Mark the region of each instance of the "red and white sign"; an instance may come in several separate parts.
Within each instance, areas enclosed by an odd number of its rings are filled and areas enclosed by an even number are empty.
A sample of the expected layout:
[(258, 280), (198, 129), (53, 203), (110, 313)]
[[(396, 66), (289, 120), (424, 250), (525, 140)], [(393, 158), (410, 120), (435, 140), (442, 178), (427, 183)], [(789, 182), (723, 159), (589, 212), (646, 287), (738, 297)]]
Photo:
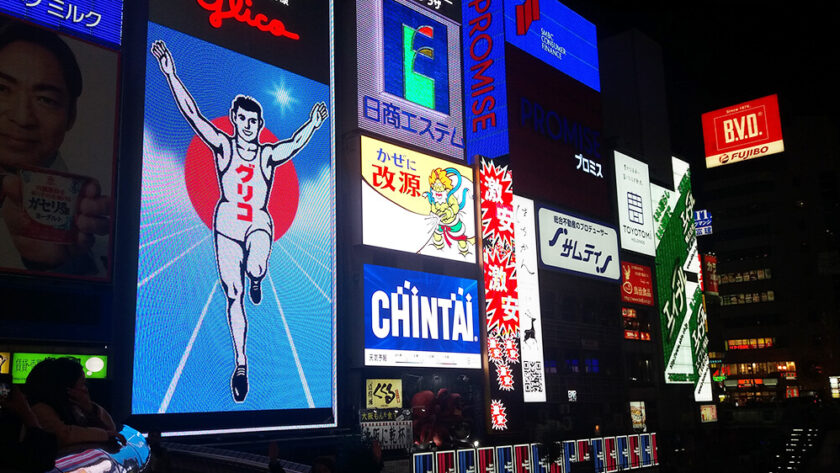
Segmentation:
[(703, 257), (703, 270), (705, 286), (705, 294), (718, 295), (719, 287), (719, 277), (717, 273), (717, 259), (715, 255), (705, 254)]
[(782, 152), (784, 149), (777, 95), (772, 95), (702, 114), (702, 124), (705, 144), (706, 166), (710, 168)]
[(622, 273), (621, 300), (625, 302), (640, 304), (651, 306), (654, 304), (653, 294), (651, 269), (649, 267), (627, 262), (621, 262)]

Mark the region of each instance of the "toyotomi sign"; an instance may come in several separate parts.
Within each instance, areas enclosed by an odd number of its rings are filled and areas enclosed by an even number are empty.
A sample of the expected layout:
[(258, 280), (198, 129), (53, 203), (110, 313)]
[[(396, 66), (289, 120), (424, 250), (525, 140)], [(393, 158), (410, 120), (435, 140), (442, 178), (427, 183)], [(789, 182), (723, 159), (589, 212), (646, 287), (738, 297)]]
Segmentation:
[(365, 365), (370, 366), (402, 366), (407, 365), (435, 367), (481, 368), (480, 338), (478, 334), (479, 316), (477, 290), (477, 282), (472, 280), (371, 265), (364, 265), (365, 326)]
[(784, 148), (780, 119), (777, 95), (772, 95), (702, 114), (702, 124), (705, 144), (706, 166), (709, 168), (782, 152)]
[(546, 208), (540, 208), (538, 212), (539, 232), (539, 241), (541, 261), (544, 265), (600, 278), (610, 279), (616, 281), (620, 279), (619, 252), (616, 232), (614, 228), (603, 225), (568, 214), (559, 212)]
[(655, 245), (652, 228), (653, 218), (650, 199), (650, 184), (647, 164), (629, 157), (619, 152), (615, 152), (615, 173), (621, 241), (621, 248), (651, 256), (655, 256)]

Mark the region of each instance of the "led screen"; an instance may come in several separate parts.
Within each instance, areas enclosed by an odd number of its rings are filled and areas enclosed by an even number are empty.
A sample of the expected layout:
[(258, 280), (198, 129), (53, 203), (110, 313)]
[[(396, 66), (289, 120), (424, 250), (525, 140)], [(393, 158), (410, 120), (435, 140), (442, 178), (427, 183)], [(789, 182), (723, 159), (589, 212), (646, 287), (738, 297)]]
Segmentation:
[(463, 127), (459, 25), (414, 1), (404, 0), (357, 0), (358, 123), (360, 128), (458, 159), (464, 159), (464, 134)]
[[(0, 85), (4, 104), (20, 104), (15, 117), (7, 116), (0, 140), (0, 178), (3, 184), (0, 190), (0, 271), (22, 274), (103, 281), (109, 281), (112, 267), (111, 245), (118, 104), (118, 79), (119, 55), (114, 51), (18, 21), (0, 14), (0, 28), (4, 43), (0, 50)], [(7, 4), (24, 5), (24, 2), (3, 2)]]
[(579, 274), (616, 281), (621, 278), (617, 235), (614, 228), (567, 213), (560, 212), (546, 207), (542, 207), (537, 210), (537, 218), (539, 229), (540, 263), (548, 267), (568, 271)]
[[(334, 293), (334, 223), (331, 96), (330, 85), (155, 23), (148, 23), (143, 161), (132, 409), (133, 414), (160, 414), (244, 411), (287, 411), (262, 422), (278, 422), (260, 427), (330, 422), (335, 402)], [(250, 427), (242, 416), (216, 415), (211, 421), (229, 429)], [(267, 41), (284, 46), (283, 39), (258, 31)], [(208, 13), (196, 7), (197, 20)]]
[(600, 84), (596, 29), (593, 24), (559, 2), (554, 0), (526, 0), (522, 3), (509, 0), (504, 2), (505, 10), (505, 32), (507, 41), (596, 91), (600, 91)]
[(501, 1), (469, 1), (463, 3), (463, 16), (466, 27), (463, 32), (465, 105), (464, 110), (466, 122), (466, 151), (468, 163), (472, 163), (476, 156), (494, 158), (509, 154), (508, 131), (508, 119), (505, 59), (505, 48), (503, 20), (503, 6)]
[(546, 64), (515, 47), (507, 47), (505, 63), (510, 71), (517, 71), (507, 77), (507, 101), (509, 114), (510, 163), (516, 172), (517, 194), (605, 219), (612, 218), (610, 188), (613, 184), (610, 154), (603, 148), (601, 135), (602, 121), (600, 94), (572, 79)]
[(415, 366), (461, 368), (481, 368), (477, 282), (473, 280), (372, 265), (364, 265), (365, 361), (366, 366)]
[(476, 263), (476, 235), (473, 172), (471, 168), (453, 163), (381, 141), (361, 136), (362, 174), (363, 244), (472, 263)]
[(117, 49), (121, 43), (121, 33), (123, 0), (74, 0), (70, 1), (54, 0), (11, 0), (0, 3), (0, 9), (20, 18), (32, 22), (88, 40), (93, 41)]
[(20, 384), (25, 383), (27, 377), (32, 369), (39, 363), (44, 360), (52, 358), (71, 358), (79, 361), (84, 370), (86, 378), (93, 379), (102, 379), (106, 378), (108, 369), (108, 356), (102, 355), (67, 354), (43, 353), (31, 353), (15, 352), (12, 357), (11, 372), (14, 384)]
[(702, 121), (707, 169), (782, 152), (784, 148), (777, 95), (775, 94), (702, 114)]
[(622, 248), (650, 256), (655, 256), (655, 245), (652, 228), (653, 219), (650, 198), (650, 184), (647, 164), (629, 157), (619, 152), (615, 152), (615, 175), (618, 213)]
[(687, 273), (698, 274), (700, 270), (693, 216), (694, 199), (691, 190), (690, 173), (687, 163), (674, 158), (671, 163), (674, 170), (674, 191), (651, 184), (652, 205), (654, 209), (654, 233), (657, 244), (656, 255), (656, 287), (665, 364), (665, 382), (694, 384), (696, 401), (710, 401), (712, 396), (710, 375), (708, 363), (708, 342), (706, 318), (699, 284), (688, 278)]

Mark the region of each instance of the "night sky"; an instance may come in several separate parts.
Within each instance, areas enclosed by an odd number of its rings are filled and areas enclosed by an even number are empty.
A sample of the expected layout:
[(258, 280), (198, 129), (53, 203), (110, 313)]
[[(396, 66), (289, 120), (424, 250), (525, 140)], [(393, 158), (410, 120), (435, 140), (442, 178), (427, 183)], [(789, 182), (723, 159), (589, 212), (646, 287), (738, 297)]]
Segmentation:
[(824, 4), (816, 2), (794, 2), (780, 8), (768, 2), (744, 1), (668, 2), (637, 2), (616, 0), (574, 1), (563, 2), (598, 26), (599, 40), (635, 27), (662, 45), (666, 77), (673, 152), (692, 161), (700, 164), (703, 151), (700, 115), (705, 112), (775, 93), (779, 94), (780, 108), (783, 124), (795, 116), (817, 115), (826, 116), (838, 127), (840, 54), (835, 48), (839, 45), (840, 21)]

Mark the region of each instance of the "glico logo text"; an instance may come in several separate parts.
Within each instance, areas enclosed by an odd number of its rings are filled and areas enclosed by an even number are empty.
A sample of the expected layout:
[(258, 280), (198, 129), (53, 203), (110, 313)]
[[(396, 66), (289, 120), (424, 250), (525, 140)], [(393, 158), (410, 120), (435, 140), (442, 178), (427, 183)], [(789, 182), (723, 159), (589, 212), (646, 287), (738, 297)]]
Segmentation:
[(457, 294), (451, 292), (450, 297), (432, 297), (418, 294), (420, 290), (408, 280), (401, 286), (397, 286), (395, 291), (389, 294), (382, 290), (375, 291), (371, 296), (370, 304), (371, 316), (371, 326), (374, 336), (380, 339), (394, 337), (474, 342), (478, 341), (473, 321), (473, 296), (461, 288), (457, 289)]
[(392, 0), (385, 0), (383, 4), (384, 74), (384, 88), (386, 92), (422, 106), (444, 113), (449, 114), (449, 76), (447, 50), (448, 42), (446, 26), (427, 16)]

